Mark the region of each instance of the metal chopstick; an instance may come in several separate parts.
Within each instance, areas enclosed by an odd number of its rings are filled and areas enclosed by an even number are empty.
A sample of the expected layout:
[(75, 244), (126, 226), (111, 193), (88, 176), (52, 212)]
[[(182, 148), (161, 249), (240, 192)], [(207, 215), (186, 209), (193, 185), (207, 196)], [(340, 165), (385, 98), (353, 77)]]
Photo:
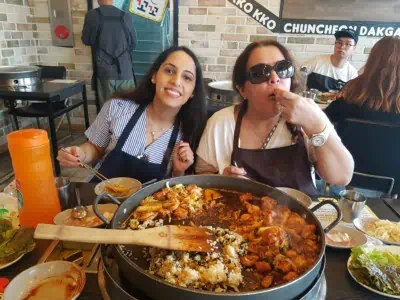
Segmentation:
[[(90, 171), (97, 177), (101, 180), (103, 181), (104, 180), (108, 180), (108, 178), (103, 175), (96, 170), (91, 167), (85, 163), (84, 162), (80, 162), (84, 167)], [(70, 154), (72, 154), (68, 152), (65, 148), (61, 148), (62, 151), (66, 153)]]
[[(247, 175), (239, 175), (242, 176), (247, 178), (248, 179), (257, 181), (251, 177)], [(240, 168), (236, 162), (237, 161), (234, 161), (232, 162), (235, 167)], [(247, 173), (247, 172), (245, 169), (246, 173)]]

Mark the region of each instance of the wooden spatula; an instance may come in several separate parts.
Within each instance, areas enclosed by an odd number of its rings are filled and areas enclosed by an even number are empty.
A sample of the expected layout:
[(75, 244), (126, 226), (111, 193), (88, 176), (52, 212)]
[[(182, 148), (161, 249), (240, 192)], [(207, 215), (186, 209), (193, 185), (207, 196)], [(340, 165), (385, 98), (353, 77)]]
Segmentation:
[(126, 245), (130, 244), (144, 246), (149, 246), (163, 249), (174, 250), (202, 252), (212, 252), (214, 248), (210, 245), (215, 239), (215, 235), (206, 228), (198, 227), (180, 226), (170, 225), (142, 230), (123, 230), (101, 229), (60, 225), (38, 224), (34, 234), (34, 239), (43, 239), (69, 241), (90, 243), (111, 244), (119, 244)]

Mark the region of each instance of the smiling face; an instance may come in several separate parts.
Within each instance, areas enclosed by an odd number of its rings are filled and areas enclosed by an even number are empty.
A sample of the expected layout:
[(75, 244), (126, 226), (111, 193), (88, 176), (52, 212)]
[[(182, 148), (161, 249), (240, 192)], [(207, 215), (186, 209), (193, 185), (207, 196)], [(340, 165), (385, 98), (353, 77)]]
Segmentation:
[(183, 106), (193, 94), (196, 82), (196, 68), (193, 59), (183, 51), (176, 51), (169, 55), (167, 59), (162, 64), (157, 72), (152, 75), (152, 83), (155, 84), (156, 90), (154, 100), (155, 101), (164, 106), (172, 108), (179, 108)]
[[(274, 90), (278, 88), (289, 91), (291, 84), (291, 78), (283, 79), (279, 78), (275, 71), (273, 70), (269, 79), (269, 80), (259, 84), (253, 84), (247, 79), (242, 87), (239, 89), (241, 96), (249, 101), (249, 105), (254, 105), (257, 109), (268, 112), (274, 112), (279, 113), (274, 97)], [(252, 67), (258, 64), (267, 64), (274, 66), (277, 62), (285, 59), (285, 57), (277, 47), (273, 46), (268, 46), (264, 47), (258, 47), (253, 50), (247, 62), (247, 71)]]

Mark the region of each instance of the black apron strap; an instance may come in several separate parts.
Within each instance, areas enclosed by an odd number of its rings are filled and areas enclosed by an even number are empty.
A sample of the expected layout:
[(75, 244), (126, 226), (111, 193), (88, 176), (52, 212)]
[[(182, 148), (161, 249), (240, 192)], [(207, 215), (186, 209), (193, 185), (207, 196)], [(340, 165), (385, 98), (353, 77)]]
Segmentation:
[(116, 145), (115, 148), (122, 149), (125, 143), (140, 117), (144, 111), (147, 106), (147, 102), (146, 104), (142, 104), (138, 107), (125, 127), (121, 135), (118, 140)]
[(169, 141), (168, 146), (164, 155), (163, 160), (161, 166), (163, 170), (166, 170), (173, 150), (176, 142), (180, 127), (180, 122), (178, 117), (177, 115), (176, 119), (172, 133)]
[[(141, 104), (136, 110), (127, 124), (124, 129), (116, 144), (115, 149), (122, 149), (125, 143), (137, 122), (147, 106), (147, 104)], [(173, 150), (177, 139), (180, 128), (180, 122), (177, 116), (173, 129), (167, 148), (164, 154), (163, 159), (161, 165), (162, 170), (166, 170)]]
[(233, 149), (231, 157), (231, 164), (233, 164), (233, 154), (238, 147), (238, 143), (240, 134), (240, 131), (242, 120), (247, 109), (247, 101), (245, 100), (240, 106), (237, 119), (236, 122), (234, 134), (233, 147)]

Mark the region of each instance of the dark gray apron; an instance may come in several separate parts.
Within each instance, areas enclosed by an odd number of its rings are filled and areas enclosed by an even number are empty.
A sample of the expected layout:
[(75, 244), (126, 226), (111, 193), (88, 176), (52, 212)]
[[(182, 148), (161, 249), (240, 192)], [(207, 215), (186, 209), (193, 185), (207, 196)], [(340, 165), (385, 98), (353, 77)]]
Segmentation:
[(297, 143), (289, 146), (271, 149), (242, 149), (238, 147), (238, 143), (240, 134), (240, 129), (243, 117), (247, 109), (247, 100), (240, 107), (234, 133), (233, 150), (231, 158), (231, 163), (236, 162), (239, 167), (243, 167), (246, 171), (248, 176), (258, 181), (274, 187), (287, 187), (299, 190), (311, 196), (316, 196), (318, 193), (314, 185), (311, 174), (311, 167), (308, 156), (303, 135), (299, 133)]

